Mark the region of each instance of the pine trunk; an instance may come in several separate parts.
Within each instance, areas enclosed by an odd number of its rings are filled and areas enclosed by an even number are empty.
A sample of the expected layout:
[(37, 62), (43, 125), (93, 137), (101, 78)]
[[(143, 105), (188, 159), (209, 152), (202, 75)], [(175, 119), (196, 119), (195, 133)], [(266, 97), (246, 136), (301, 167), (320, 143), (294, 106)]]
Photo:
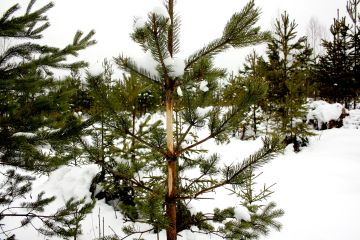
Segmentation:
[[(177, 157), (174, 151), (173, 121), (173, 113), (174, 101), (173, 97), (174, 91), (174, 82), (170, 79), (166, 79), (165, 83), (166, 97), (166, 120), (167, 142), (167, 164), (168, 170), (166, 204), (166, 211), (169, 223), (169, 224), (166, 230), (167, 236), (167, 240), (177, 240), (176, 217), (176, 184), (177, 172), (176, 165)], [(173, 20), (174, 14), (173, 10), (174, 4), (173, 0), (168, 0), (168, 10), (170, 18), (171, 23), (168, 32), (168, 50), (172, 58), (173, 56)]]
[(173, 89), (166, 89), (166, 120), (167, 142), (167, 152), (168, 150), (167, 161), (168, 173), (167, 180), (166, 211), (169, 222), (168, 228), (166, 230), (167, 236), (167, 240), (177, 240), (176, 221), (176, 176), (177, 172), (176, 167), (176, 162), (177, 158), (174, 152), (173, 123)]
[(253, 136), (254, 140), (255, 140), (257, 136), (257, 120), (256, 113), (257, 105), (254, 105), (253, 108), (253, 123), (254, 137)]

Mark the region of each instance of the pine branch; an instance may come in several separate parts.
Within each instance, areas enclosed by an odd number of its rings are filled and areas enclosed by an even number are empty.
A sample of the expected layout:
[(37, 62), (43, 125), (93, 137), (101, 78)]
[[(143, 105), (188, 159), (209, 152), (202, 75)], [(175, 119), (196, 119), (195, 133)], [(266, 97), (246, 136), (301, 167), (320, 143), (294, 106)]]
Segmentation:
[(1, 54), (0, 59), (0, 63), (1, 69), (7, 70), (5, 69), (10, 66), (8, 64), (6, 67), (5, 63), (11, 59), (16, 57), (23, 58), (29, 60), (33, 57), (31, 53), (41, 53), (43, 52), (43, 48), (39, 45), (30, 43), (23, 43), (9, 48), (3, 53)]
[(124, 175), (117, 171), (113, 169), (113, 167), (108, 165), (107, 163), (98, 160), (98, 161), (94, 162), (104, 168), (107, 172), (111, 173), (113, 176), (118, 177), (121, 179), (131, 182), (135, 186), (147, 191), (152, 192), (154, 190), (148, 187), (140, 181), (137, 180), (137, 179)]
[(77, 31), (74, 37), (73, 42), (74, 43), (70, 44), (63, 49), (59, 52), (59, 55), (67, 55), (78, 56), (78, 51), (82, 50), (86, 48), (95, 44), (96, 44), (96, 41), (92, 39), (95, 34), (95, 32), (96, 31), (92, 30), (85, 36), (83, 36), (83, 32), (79, 31)]
[(218, 183), (207, 188), (201, 190), (192, 195), (180, 197), (183, 199), (193, 199), (198, 197), (198, 196), (229, 184), (240, 184), (235, 181), (239, 176), (249, 169), (254, 169), (263, 165), (275, 157), (278, 152), (282, 150), (282, 145), (279, 137), (274, 136), (271, 140), (267, 138), (263, 140), (264, 146), (254, 154), (253, 154), (239, 164), (233, 167), (227, 167), (223, 169), (223, 173), (225, 177), (225, 179)]
[(167, 9), (170, 17), (170, 24), (168, 28), (168, 35), (167, 39), (168, 43), (168, 51), (170, 55), (171, 58), (177, 53), (179, 52), (179, 47), (180, 43), (179, 38), (179, 32), (180, 22), (179, 18), (174, 12), (174, 5), (175, 5), (173, 1), (168, 1), (168, 3), (166, 6)]
[(159, 153), (165, 157), (167, 156), (167, 153), (158, 147), (155, 146), (147, 142), (140, 137), (139, 137), (131, 132), (132, 131), (127, 130), (124, 132), (132, 138), (141, 143), (145, 145), (151, 149)]
[(12, 238), (16, 235), (13, 235), (10, 237), (7, 235), (7, 233), (17, 230), (23, 227), (22, 225), (21, 225), (17, 227), (12, 228), (7, 230), (4, 230), (3, 225), (4, 224), (0, 224), (1, 232), (2, 233), (6, 235), (6, 236), (9, 237), (9, 238), (5, 240), (15, 240), (15, 238)]
[(204, 57), (212, 57), (217, 54), (231, 47), (239, 48), (261, 43), (267, 41), (270, 35), (269, 32), (260, 32), (260, 27), (253, 27), (259, 19), (260, 12), (260, 8), (255, 8), (254, 1), (250, 0), (240, 12), (234, 14), (226, 25), (224, 29), (222, 37), (219, 38), (211, 42), (206, 46), (198, 51), (194, 54), (188, 58), (185, 68), (185, 70), (189, 69), (195, 63), (200, 59)]
[[(164, 46), (166, 42), (166, 39), (162, 39), (164, 38), (164, 33), (162, 32), (163, 30), (160, 26), (156, 25), (158, 24), (157, 19), (155, 14), (152, 15), (152, 20), (153, 30), (151, 31), (152, 35), (152, 41), (154, 42), (156, 51), (153, 52), (154, 55), (157, 56), (157, 59), (161, 66), (165, 76), (164, 75), (165, 79), (169, 79), (169, 75), (168, 70), (165, 64), (164, 59), (166, 56), (166, 54)], [(162, 42), (159, 41), (163, 40), (162, 41)], [(150, 46), (152, 45), (151, 43)]]
[(184, 152), (189, 150), (215, 137), (220, 134), (226, 130), (226, 126), (239, 112), (243, 111), (243, 108), (241, 107), (236, 107), (236, 110), (231, 111), (222, 122), (216, 129), (211, 129), (211, 133), (206, 137), (199, 141), (195, 142), (195, 143), (188, 146), (183, 149), (181, 149), (181, 152)]
[(170, 17), (170, 25), (168, 29), (168, 51), (170, 55), (170, 57), (173, 57), (174, 39), (174, 3), (173, 1), (169, 1), (167, 7), (168, 12)]
[(211, 134), (201, 140), (196, 142), (195, 143), (188, 146), (180, 150), (182, 151), (180, 152), (184, 152), (190, 150), (195, 147), (202, 144), (203, 143), (215, 137), (218, 134)]
[(130, 233), (124, 237), (119, 240), (123, 240), (135, 234), (140, 234), (139, 240), (140, 238), (141, 240), (141, 236), (145, 233), (150, 232), (154, 230), (154, 228), (150, 228), (152, 229), (143, 230), (143, 231), (138, 230), (138, 231), (131, 229), (131, 233)]
[[(54, 7), (54, 3), (51, 2), (37, 10), (32, 13), (30, 13), (30, 11), (33, 5), (36, 1), (32, 0), (29, 4), (27, 8), (26, 14), (25, 16), (35, 15), (36, 16), (41, 16), (46, 12), (53, 7)], [(47, 18), (40, 17), (39, 19), (42, 20), (47, 20)]]
[(187, 70), (193, 66), (197, 61), (204, 57), (208, 57), (210, 58), (219, 53), (230, 47), (228, 44), (230, 41), (229, 39), (225, 39), (219, 38), (221, 39), (217, 39), (208, 44), (207, 46), (200, 50), (196, 53), (189, 57), (189, 59), (187, 61), (184, 69)]
[(185, 132), (181, 134), (181, 138), (177, 141), (177, 144), (176, 149), (179, 150), (181, 145), (185, 139), (186, 137), (189, 133), (194, 125), (195, 124), (189, 124), (189, 125)]
[(20, 5), (16, 4), (6, 11), (0, 20), (0, 37), (17, 38), (39, 39), (43, 36), (40, 33), (50, 26), (47, 22), (42, 25), (34, 30), (33, 29), (37, 23), (43, 21), (47, 21), (47, 17), (43, 15), (43, 14), (54, 6), (52, 2), (35, 11), (30, 13), (32, 7), (35, 1), (31, 1), (29, 4), (25, 15), (9, 19), (16, 11), (20, 9)]
[(101, 76), (89, 76), (89, 80), (93, 86), (96, 90), (95, 92), (105, 104), (104, 105), (110, 112), (110, 114), (116, 118), (120, 124), (105, 123), (108, 126), (118, 130), (129, 136), (139, 142), (145, 145), (155, 151), (160, 153), (161, 155), (166, 156), (166, 152), (159, 148), (146, 141), (140, 137), (136, 135), (129, 130), (126, 119), (120, 114), (115, 110), (112, 103), (106, 95), (106, 94), (100, 86)]
[[(221, 238), (224, 238), (224, 235), (219, 231), (214, 230), (208, 231), (195, 230), (191, 228), (190, 230), (192, 233), (196, 233), (206, 235), (212, 234)], [(210, 218), (209, 220), (211, 220)]]
[[(29, 28), (27, 35), (28, 33), (28, 35), (37, 36), (36, 38), (40, 38), (43, 36), (40, 33), (47, 29), (49, 26), (50, 28), (50, 23), (45, 23), (39, 27), (35, 28), (37, 29)], [(34, 27), (37, 24), (33, 24)]]
[(78, 136), (79, 133), (83, 130), (97, 122), (100, 119), (97, 117), (92, 117), (82, 122), (78, 122), (77, 119), (72, 119), (75, 121), (69, 121), (69, 123), (63, 128), (59, 131), (56, 131), (52, 133), (44, 133), (39, 136), (39, 139), (44, 140), (53, 140), (57, 141), (61, 140), (66, 139), (72, 136)]
[(96, 154), (93, 153), (95, 152), (91, 150), (87, 143), (85, 143), (83, 139), (79, 136), (77, 136), (77, 138), (80, 143), (85, 150), (90, 156), (95, 163), (97, 163), (97, 164), (102, 162)]
[(122, 117), (119, 117), (115, 110), (111, 107), (111, 103), (105, 97), (104, 101), (107, 103), (106, 105), (114, 116), (117, 118), (118, 122), (123, 123), (119, 125), (115, 124), (114, 126), (112, 123), (105, 123), (106, 125), (115, 129), (120, 130), (120, 132), (122, 132), (127, 135), (139, 142), (145, 145), (151, 149), (161, 154), (161, 155), (166, 156), (166, 152), (164, 152), (161, 148), (157, 147), (146, 141), (140, 137), (136, 135), (126, 127), (126, 124), (123, 124), (127, 121)]
[(26, 15), (29, 15), (34, 4), (35, 4), (36, 0), (31, 0), (28, 5), (26, 11)]
[[(7, 214), (1, 213), (0, 216), (3, 217), (22, 217), (39, 218), (55, 218), (60, 216), (54, 215), (43, 215), (37, 214), (30, 212), (28, 213), (21, 214), (19, 213), (15, 213)], [(68, 213), (70, 214), (62, 215), (63, 216), (67, 216), (72, 215), (72, 213)]]
[(20, 47), (25, 47), (22, 49), (15, 47), (9, 49), (8, 55), (3, 56), (4, 60), (1, 61), (9, 60), (9, 57), (13, 56), (28, 57), (28, 58), (33, 57), (31, 54), (37, 53), (41, 54), (35, 59), (29, 59), (29, 61), (21, 62), (17, 64), (13, 65), (9, 65), (3, 70), (3, 74), (11, 76), (11, 75), (15, 75), (21, 72), (26, 72), (30, 69), (36, 68), (43, 69), (50, 74), (52, 73), (46, 70), (49, 66), (50, 68), (65, 69), (76, 69), (87, 66), (87, 63), (83, 61), (79, 61), (71, 63), (64, 63), (68, 55), (77, 56), (79, 51), (84, 49), (96, 43), (96, 40), (90, 40), (95, 33), (94, 31), (90, 31), (84, 38), (74, 44), (69, 45), (62, 49), (48, 47), (35, 44), (28, 44), (20, 45)]
[(113, 169), (113, 167), (108, 165), (107, 163), (98, 158), (98, 156), (94, 155), (93, 152), (83, 140), (79, 137), (78, 136), (79, 141), (82, 145), (87, 153), (89, 153), (93, 159), (94, 162), (103, 168), (108, 172), (112, 174), (113, 176), (118, 177), (121, 179), (126, 180), (130, 182), (136, 186), (147, 191), (152, 192), (152, 189), (143, 184), (142, 182), (135, 179), (135, 178), (124, 175), (117, 171)]
[[(193, 185), (199, 183), (201, 179), (209, 174), (218, 162), (218, 157), (216, 156), (212, 161), (210, 158), (209, 166), (207, 166), (207, 169), (203, 169), (202, 174), (198, 177), (197, 178), (192, 180), (184, 189), (185, 192), (190, 189)], [(204, 180), (211, 183), (213, 181), (211, 180)], [(201, 182), (203, 182), (202, 180)], [(197, 199), (199, 199), (198, 197)]]
[(161, 82), (158, 78), (150, 73), (145, 69), (143, 68), (139, 68), (136, 64), (132, 59), (128, 57), (124, 57), (123, 55), (118, 56), (120, 57), (114, 58), (115, 63), (122, 69), (126, 71), (134, 74), (139, 77), (144, 79), (150, 82), (150, 83), (154, 83), (161, 86)]
[(136, 186), (145, 190), (152, 192), (152, 189), (146, 186), (142, 183), (134, 178), (129, 178), (128, 176), (122, 175), (117, 171), (114, 170), (112, 166), (110, 166), (105, 162), (99, 159), (98, 158), (96, 155), (92, 154), (93, 151), (91, 151), (87, 144), (79, 137), (79, 141), (83, 146), (87, 153), (89, 153), (92, 157), (95, 163), (106, 169), (106, 171), (112, 174), (113, 176), (118, 177), (121, 179), (126, 180), (130, 182)]
[(16, 4), (11, 7), (5, 12), (0, 20), (1, 25), (2, 24), (12, 15), (18, 10), (20, 9), (20, 5), (18, 4)]

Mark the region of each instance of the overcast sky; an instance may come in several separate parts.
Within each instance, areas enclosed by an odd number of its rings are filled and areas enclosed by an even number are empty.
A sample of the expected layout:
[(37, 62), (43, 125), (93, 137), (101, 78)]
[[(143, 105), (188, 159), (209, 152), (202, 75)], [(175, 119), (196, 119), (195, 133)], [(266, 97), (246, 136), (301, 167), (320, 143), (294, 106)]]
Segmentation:
[[(48, 12), (51, 26), (45, 33), (44, 42), (53, 46), (62, 47), (69, 43), (77, 30), (87, 32), (93, 28), (96, 32), (95, 38), (98, 44), (86, 50), (81, 54), (81, 58), (87, 59), (91, 64), (91, 69), (95, 72), (100, 70), (101, 63), (105, 57), (109, 59), (123, 53), (130, 55), (139, 55), (142, 51), (130, 40), (129, 33), (132, 31), (133, 16), (144, 16), (155, 7), (162, 4), (162, 0), (53, 0), (55, 7)], [(181, 47), (182, 55), (187, 56), (213, 39), (220, 36), (225, 24), (233, 13), (241, 10), (247, 1), (241, 0), (177, 0), (176, 11), (181, 19)], [(255, 0), (256, 5), (262, 9), (262, 14), (259, 23), (263, 30), (271, 30), (275, 20), (285, 9), (289, 14), (291, 19), (295, 19), (299, 26), (298, 28), (299, 36), (305, 34), (310, 18), (314, 17), (328, 29), (339, 8), (341, 16), (346, 14), (346, 0)], [(232, 71), (237, 71), (244, 57), (251, 49), (239, 51), (229, 51), (219, 56), (216, 61), (219, 66), (228, 68)], [(22, 11), (26, 9), (27, 0), (0, 0), (0, 12), (2, 13), (13, 4), (19, 3), (23, 6)], [(50, 1), (44, 0), (38, 0), (35, 7), (39, 7)]]

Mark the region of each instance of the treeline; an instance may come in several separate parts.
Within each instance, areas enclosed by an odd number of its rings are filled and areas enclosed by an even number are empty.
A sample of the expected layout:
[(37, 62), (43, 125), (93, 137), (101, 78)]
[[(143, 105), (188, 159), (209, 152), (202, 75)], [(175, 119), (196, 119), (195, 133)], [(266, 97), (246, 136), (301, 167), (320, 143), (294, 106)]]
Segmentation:
[[(290, 18), (286, 11), (275, 22), (274, 31), (267, 45), (266, 54), (260, 57), (255, 51), (247, 57), (244, 66), (240, 71), (239, 78), (256, 78), (265, 80), (268, 85), (267, 95), (258, 106), (252, 106), (252, 113), (243, 129), (250, 128), (256, 137), (260, 123), (272, 122), (271, 128), (286, 135), (286, 143), (294, 143), (294, 151), (299, 151), (301, 146), (307, 144), (307, 137), (311, 134), (304, 120), (306, 113), (306, 104), (309, 98), (316, 100), (321, 99), (333, 103), (337, 102), (342, 104), (348, 109), (357, 107), (360, 91), (359, 68), (359, 23), (360, 19), (359, 10), (359, 1), (351, 0), (346, 5), (348, 16), (335, 17), (329, 30), (329, 38), (321, 39), (321, 47), (324, 51), (314, 52), (313, 48), (317, 48), (315, 38), (320, 36), (298, 36), (296, 22)], [(312, 29), (312, 32), (319, 33), (321, 29)], [(321, 27), (317, 24), (313, 24), (312, 28)]]
[(325, 39), (321, 42), (325, 50), (324, 54), (317, 56), (315, 67), (315, 73), (313, 79), (315, 89), (314, 94), (315, 97), (323, 98), (331, 102), (339, 102), (344, 104), (346, 108), (354, 107), (355, 108), (359, 99), (360, 80), (359, 79), (359, 63), (360, 59), (359, 54), (359, 32), (360, 28), (359, 23), (360, 19), (359, 10), (359, 0), (349, 0), (346, 7), (348, 16), (338, 16), (334, 18), (333, 23), (330, 28), (330, 39)]

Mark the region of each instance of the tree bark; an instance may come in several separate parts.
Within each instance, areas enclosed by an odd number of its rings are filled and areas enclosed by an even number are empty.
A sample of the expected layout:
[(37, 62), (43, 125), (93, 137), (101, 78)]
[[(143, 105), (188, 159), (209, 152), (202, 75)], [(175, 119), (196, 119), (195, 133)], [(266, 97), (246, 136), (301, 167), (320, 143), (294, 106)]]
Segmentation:
[(167, 182), (166, 205), (166, 211), (169, 222), (168, 228), (166, 230), (167, 236), (167, 240), (177, 240), (176, 221), (176, 177), (177, 173), (176, 164), (177, 159), (176, 155), (174, 151), (173, 125), (173, 89), (169, 85), (170, 89), (166, 89), (166, 120), (167, 142), (167, 167), (168, 171)]
[[(177, 168), (177, 156), (174, 150), (173, 122), (174, 105), (174, 101), (173, 97), (174, 93), (174, 87), (175, 83), (173, 79), (168, 77), (165, 80), (166, 106), (166, 120), (167, 142), (167, 167), (168, 171), (167, 182), (166, 205), (166, 213), (168, 218), (169, 224), (166, 230), (167, 236), (167, 240), (177, 240), (176, 217), (176, 190)], [(173, 33), (174, 35), (173, 23), (174, 25), (174, 4), (173, 0), (168, 0), (168, 10), (170, 18), (171, 23), (168, 32), (168, 50), (171, 57), (173, 57), (174, 38)]]

